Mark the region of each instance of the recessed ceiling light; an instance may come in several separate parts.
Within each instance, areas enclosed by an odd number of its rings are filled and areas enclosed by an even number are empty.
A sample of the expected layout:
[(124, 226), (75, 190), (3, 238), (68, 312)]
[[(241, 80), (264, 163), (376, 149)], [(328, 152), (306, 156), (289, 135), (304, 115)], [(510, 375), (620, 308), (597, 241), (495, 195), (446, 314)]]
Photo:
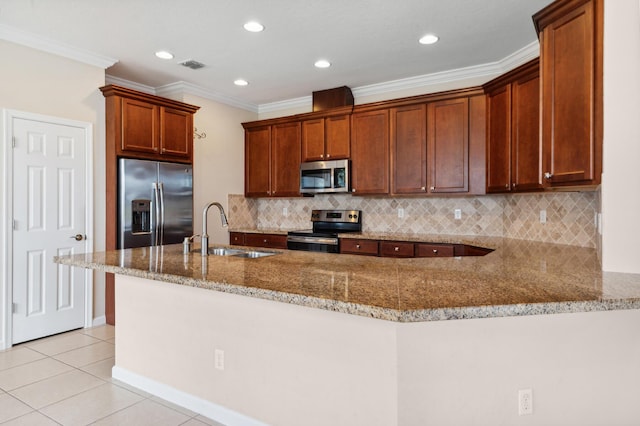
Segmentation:
[(248, 84), (248, 82), (246, 80), (242, 79), (238, 79), (234, 81), (234, 84), (238, 86), (247, 86)]
[(429, 45), (427, 44), (432, 44), (436, 43), (439, 39), (439, 37), (433, 34), (428, 34), (419, 39), (419, 43)]
[(258, 22), (254, 21), (251, 21), (244, 24), (244, 29), (250, 32), (260, 32), (264, 30), (264, 26)]
[(169, 60), (169, 59), (173, 59), (174, 55), (171, 53), (167, 51), (158, 51), (154, 54), (159, 58)]
[(331, 66), (331, 64), (329, 61), (322, 59), (324, 60), (319, 60), (315, 62), (314, 66), (318, 68), (327, 68)]

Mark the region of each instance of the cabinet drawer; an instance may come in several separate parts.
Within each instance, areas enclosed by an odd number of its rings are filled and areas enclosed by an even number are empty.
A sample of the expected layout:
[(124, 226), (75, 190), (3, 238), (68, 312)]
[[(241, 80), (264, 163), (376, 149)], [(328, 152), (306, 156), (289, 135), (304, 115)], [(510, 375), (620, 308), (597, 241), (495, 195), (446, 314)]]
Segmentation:
[(380, 256), (387, 257), (414, 257), (414, 243), (408, 242), (380, 241), (379, 248)]
[(269, 234), (262, 234), (246, 233), (245, 238), (244, 245), (254, 247), (258, 247), (279, 248), (286, 249), (287, 245), (287, 235)]
[(244, 233), (236, 232), (230, 232), (230, 244), (233, 245), (245, 245), (245, 235)]
[(421, 243), (416, 245), (416, 257), (454, 257), (454, 246), (451, 244), (434, 244), (436, 243), (429, 244)]
[(357, 254), (377, 256), (378, 254), (378, 240), (369, 240), (347, 239), (340, 239), (340, 252), (343, 253)]

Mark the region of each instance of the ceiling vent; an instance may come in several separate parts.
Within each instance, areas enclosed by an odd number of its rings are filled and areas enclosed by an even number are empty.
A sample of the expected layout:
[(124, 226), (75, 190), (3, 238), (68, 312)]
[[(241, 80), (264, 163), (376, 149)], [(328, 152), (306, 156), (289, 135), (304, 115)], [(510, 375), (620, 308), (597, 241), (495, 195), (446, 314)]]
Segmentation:
[(181, 65), (188, 68), (195, 70), (205, 67), (205, 64), (202, 63), (191, 59), (189, 59), (179, 63)]

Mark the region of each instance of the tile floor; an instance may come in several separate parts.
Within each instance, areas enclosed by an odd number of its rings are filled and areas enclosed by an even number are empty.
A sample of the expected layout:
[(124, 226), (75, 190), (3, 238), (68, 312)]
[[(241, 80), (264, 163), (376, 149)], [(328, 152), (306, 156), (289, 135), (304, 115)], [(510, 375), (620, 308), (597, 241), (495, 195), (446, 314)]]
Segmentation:
[(148, 425), (223, 426), (221, 424), (129, 386), (112, 378), (110, 369), (114, 366), (115, 342), (115, 329), (110, 325), (82, 329), (17, 345), (7, 351), (0, 351), (0, 425)]

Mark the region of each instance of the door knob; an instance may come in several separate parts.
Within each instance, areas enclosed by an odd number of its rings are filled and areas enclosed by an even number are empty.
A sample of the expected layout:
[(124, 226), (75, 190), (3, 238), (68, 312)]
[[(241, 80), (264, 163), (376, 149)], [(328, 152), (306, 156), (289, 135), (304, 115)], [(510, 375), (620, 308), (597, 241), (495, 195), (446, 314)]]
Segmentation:
[(86, 238), (85, 237), (85, 236), (81, 234), (77, 234), (69, 238), (75, 239), (77, 241), (81, 241)]

